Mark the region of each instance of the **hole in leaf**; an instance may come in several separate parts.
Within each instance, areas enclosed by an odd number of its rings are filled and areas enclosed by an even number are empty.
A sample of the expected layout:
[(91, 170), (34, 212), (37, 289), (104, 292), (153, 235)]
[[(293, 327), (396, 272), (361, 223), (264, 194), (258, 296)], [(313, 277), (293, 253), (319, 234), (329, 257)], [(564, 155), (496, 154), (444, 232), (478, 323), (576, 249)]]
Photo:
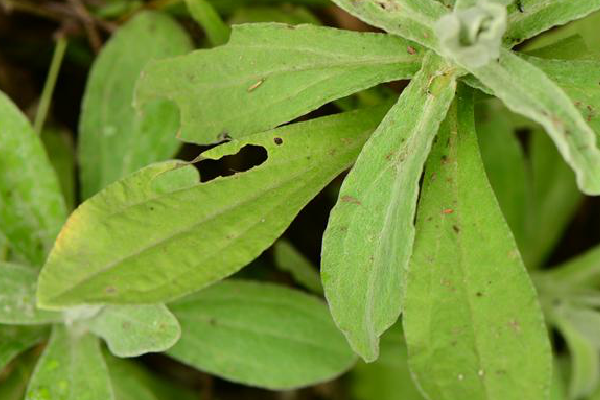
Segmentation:
[(238, 173), (245, 172), (264, 163), (268, 157), (268, 153), (266, 149), (260, 146), (248, 144), (241, 148), (237, 154), (224, 156), (217, 160), (204, 159), (194, 164), (200, 174), (200, 182), (208, 182), (218, 177), (224, 177), (234, 175)]

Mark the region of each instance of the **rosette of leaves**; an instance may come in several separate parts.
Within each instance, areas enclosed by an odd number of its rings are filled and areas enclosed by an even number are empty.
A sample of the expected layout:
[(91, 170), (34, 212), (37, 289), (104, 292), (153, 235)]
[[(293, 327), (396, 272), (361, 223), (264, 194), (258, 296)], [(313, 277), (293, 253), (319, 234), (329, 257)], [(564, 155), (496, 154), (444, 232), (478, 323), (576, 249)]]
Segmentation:
[[(600, 9), (600, 1), (334, 0), (339, 7), (387, 33), (359, 33), (312, 25), (250, 24), (235, 26), (226, 45), (150, 62), (139, 75), (135, 90), (136, 118), (124, 135), (172, 126), (154, 118), (162, 112), (178, 114), (178, 139), (204, 145), (225, 137), (234, 139), (201, 154), (200, 159), (219, 159), (251, 146), (264, 148), (267, 160), (245, 172), (200, 183), (194, 166), (177, 160), (135, 168), (170, 156), (162, 153), (151, 160), (142, 158), (152, 149), (170, 150), (172, 135), (161, 136), (169, 145), (153, 147), (144, 133), (111, 146), (134, 146), (141, 152), (139, 164), (127, 159), (130, 175), (107, 174), (104, 182), (91, 174), (87, 178), (97, 189), (113, 182), (82, 204), (66, 221), (40, 274), (37, 285), (37, 306), (49, 312), (64, 312), (83, 305), (108, 308), (175, 301), (173, 308), (182, 325), (182, 339), (169, 353), (179, 360), (237, 381), (268, 387), (291, 387), (290, 375), (303, 377), (302, 384), (332, 377), (352, 363), (314, 299), (290, 301), (252, 320), (275, 330), (267, 332), (245, 326), (259, 344), (268, 337), (279, 338), (288, 353), (275, 352), (269, 359), (288, 360), (305, 352), (307, 359), (293, 358), (291, 365), (299, 367), (276, 384), (244, 376), (252, 367), (237, 369), (261, 351), (236, 338), (226, 356), (192, 339), (202, 333), (195, 322), (222, 327), (211, 312), (228, 320), (250, 316), (242, 307), (207, 307), (228, 299), (251, 299), (266, 306), (286, 295), (219, 281), (239, 271), (271, 245), (312, 198), (350, 165), (323, 239), (321, 277), (332, 317), (354, 351), (366, 361), (377, 360), (379, 337), (402, 315), (411, 373), (420, 391), (429, 399), (548, 399), (552, 374), (551, 350), (539, 300), (481, 162), (475, 129), (473, 87), (497, 97), (509, 109), (541, 125), (575, 175), (578, 188), (587, 195), (600, 195), (600, 151), (597, 146), (598, 122), (577, 104), (597, 107), (598, 62), (536, 58), (515, 52), (512, 47), (545, 31)], [(384, 82), (411, 79), (396, 104), (342, 113), (281, 126), (323, 105)], [(303, 327), (295, 339), (277, 319), (286, 312), (306, 319), (287, 323)], [(98, 133), (90, 133), (90, 153), (100, 148)], [(312, 346), (313, 353), (288, 345), (286, 341)], [(110, 171), (117, 163), (100, 158), (99, 164)], [(305, 343), (306, 338), (327, 338), (323, 344)], [(225, 328), (240, 328), (236, 322), (226, 321)], [(311, 335), (317, 325), (326, 332)], [(316, 364), (315, 347), (323, 362)]]

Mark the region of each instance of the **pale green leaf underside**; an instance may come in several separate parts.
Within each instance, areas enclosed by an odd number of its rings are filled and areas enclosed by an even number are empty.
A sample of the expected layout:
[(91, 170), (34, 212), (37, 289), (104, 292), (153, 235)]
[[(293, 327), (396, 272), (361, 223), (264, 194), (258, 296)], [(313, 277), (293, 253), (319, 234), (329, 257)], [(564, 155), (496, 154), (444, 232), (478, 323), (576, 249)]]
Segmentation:
[(528, 277), (511, 233), (503, 218), (484, 171), (478, 152), (473, 119), (472, 92), (462, 91), (443, 126), (428, 160), (417, 218), (414, 250), (407, 277), (403, 321), (409, 353), (409, 362), (413, 375), (429, 398), (439, 400), (467, 399), (472, 400), (544, 400), (548, 398), (551, 375), (551, 353), (545, 325), (535, 291)]
[(114, 400), (113, 393), (107, 369), (100, 348), (98, 339), (88, 334), (70, 331), (63, 326), (55, 325), (50, 341), (38, 362), (28, 387), (25, 400)]
[(293, 277), (295, 281), (314, 293), (323, 295), (323, 290), (318, 270), (307, 258), (307, 257), (298, 250), (288, 241), (284, 239), (279, 239), (273, 246), (273, 257), (275, 266), (281, 270), (287, 272)]
[(180, 328), (178, 322), (164, 304), (146, 305), (106, 305), (98, 316), (86, 323), (91, 331), (105, 340), (111, 352), (118, 357), (136, 357), (149, 352), (159, 352), (167, 350), (174, 345), (180, 336)]
[(185, 54), (192, 50), (191, 40), (182, 28), (168, 16), (153, 12), (143, 12), (121, 27), (107, 43), (94, 63), (86, 87), (82, 108), (78, 149), (81, 169), (82, 198), (88, 198), (110, 183), (150, 163), (172, 157), (180, 145), (175, 137), (178, 126), (178, 112), (173, 105), (165, 102), (152, 104), (146, 109), (136, 111), (132, 106), (135, 83), (145, 65), (151, 60)]
[(170, 356), (204, 371), (238, 383), (276, 390), (289, 389), (313, 385), (317, 383), (330, 380), (350, 368), (355, 361), (355, 357), (331, 319), (325, 304), (313, 296), (273, 284), (234, 280), (222, 282), (170, 305), (171, 309), (181, 323), (182, 336), (179, 342), (168, 352)]
[(414, 232), (413, 221), (422, 170), (433, 139), (454, 96), (456, 87), (455, 69), (431, 53), (424, 61), (423, 68), (414, 78), (397, 103), (389, 112), (377, 130), (365, 145), (356, 163), (342, 185), (337, 203), (331, 213), (327, 229), (323, 238), (321, 275), (326, 295), (334, 319), (356, 352), (368, 362), (377, 359), (379, 336), (396, 321), (401, 311), (404, 270), (411, 254)]
[(595, 11), (600, 9), (600, 0), (519, 0), (520, 7), (515, 2), (509, 7), (508, 24), (509, 27), (504, 39), (506, 44), (513, 46), (550, 29), (551, 27), (564, 24), (571, 21), (585, 17)]
[(28, 326), (4, 325), (0, 325), (0, 371), (2, 371), (6, 365), (22, 352), (45, 340), (48, 336), (49, 330), (47, 327)]
[[(354, 161), (367, 137), (372, 133), (387, 108), (381, 107), (320, 118), (254, 135), (245, 140), (229, 142), (202, 154), (203, 159), (216, 159), (236, 153), (248, 144), (263, 147), (269, 155), (266, 161), (246, 172), (200, 184), (194, 166), (175, 161), (152, 165), (110, 186), (78, 208), (65, 225), (41, 274), (38, 286), (38, 301), (40, 305), (57, 307), (87, 303), (153, 303), (175, 298), (200, 289), (239, 270), (272, 244), (291, 222), (298, 212), (328, 183)], [(178, 179), (178, 187), (164, 187)]]
[(286, 24), (262, 23), (235, 26), (228, 45), (208, 50), (198, 50), (186, 56), (150, 63), (137, 85), (136, 100), (138, 108), (152, 99), (163, 98), (175, 102), (179, 108), (181, 117), (179, 137), (185, 141), (199, 143), (212, 143), (227, 135), (236, 138), (273, 128), (311, 111), (326, 103), (383, 82), (409, 78), (419, 69), (422, 59), (421, 47), (414, 47), (409, 51), (410, 42), (389, 35), (344, 31), (333, 28), (310, 25), (291, 26)]
[(0, 231), (6, 238), (12, 250), (23, 256), (34, 266), (41, 266), (66, 216), (65, 206), (57, 178), (40, 141), (27, 119), (4, 93), (0, 92), (0, 164)]
[(565, 160), (569, 164), (576, 174), (579, 188), (585, 193), (591, 195), (600, 195), (600, 151), (597, 146), (597, 137), (575, 105), (563, 90), (555, 83), (540, 69), (511, 52), (503, 49), (499, 62), (490, 63), (483, 67), (471, 69), (472, 73), (513, 111), (526, 116), (541, 124), (553, 140)]
[(432, 28), (434, 23), (441, 17), (448, 12), (448, 8), (439, 2), (431, 0), (332, 0), (342, 9), (369, 24), (380, 28), (391, 34), (398, 35), (402, 37), (424, 45), (432, 49), (437, 49), (437, 40)]
[(30, 325), (43, 324), (62, 321), (62, 316), (57, 313), (44, 311), (36, 309), (36, 289), (37, 271), (30, 267), (14, 264), (0, 262), (0, 324), (7, 324)]

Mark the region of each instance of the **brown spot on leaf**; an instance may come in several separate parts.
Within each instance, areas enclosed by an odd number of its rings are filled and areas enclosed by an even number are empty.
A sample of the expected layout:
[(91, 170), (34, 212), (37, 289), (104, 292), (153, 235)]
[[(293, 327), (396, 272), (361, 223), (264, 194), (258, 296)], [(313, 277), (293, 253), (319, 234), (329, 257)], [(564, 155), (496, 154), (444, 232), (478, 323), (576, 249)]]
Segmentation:
[(360, 205), (362, 204), (359, 200), (351, 196), (346, 195), (341, 197), (341, 201), (345, 203), (350, 203)]
[(454, 210), (449, 208), (445, 209), (441, 212), (444, 214), (450, 214), (454, 212)]
[(273, 139), (275, 144), (278, 145), (284, 144), (283, 143), (283, 139), (279, 137), (276, 137)]

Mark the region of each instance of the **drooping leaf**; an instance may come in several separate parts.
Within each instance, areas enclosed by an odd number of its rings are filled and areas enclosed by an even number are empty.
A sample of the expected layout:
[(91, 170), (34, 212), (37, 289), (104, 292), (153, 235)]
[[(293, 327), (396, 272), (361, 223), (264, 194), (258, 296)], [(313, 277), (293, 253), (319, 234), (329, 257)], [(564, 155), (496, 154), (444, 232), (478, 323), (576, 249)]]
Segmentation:
[(563, 289), (560, 291), (573, 292), (578, 290), (595, 289), (600, 289), (600, 246), (596, 246), (588, 251), (573, 258), (561, 265), (547, 270), (539, 278), (544, 279), (544, 285), (549, 284), (555, 287), (560, 285)]
[(37, 327), (6, 325), (0, 325), (0, 371), (19, 354), (48, 338), (49, 329), (46, 327)]
[(415, 77), (365, 146), (352, 170), (341, 187), (338, 201), (331, 213), (327, 229), (323, 237), (321, 274), (325, 292), (334, 320), (356, 352), (368, 362), (377, 359), (379, 336), (398, 319), (401, 309), (404, 272), (411, 253), (414, 234), (413, 222), (421, 174), (434, 136), (454, 96), (456, 87), (456, 70), (432, 53), (424, 60), (423, 68)]
[(11, 369), (0, 384), (0, 398), (3, 400), (23, 400), (25, 395), (26, 389), (37, 360), (37, 353), (32, 351), (25, 354), (15, 360), (11, 365)]
[(107, 368), (101, 352), (98, 339), (88, 334), (75, 330), (70, 330), (63, 326), (57, 324), (53, 329), (50, 341), (36, 367), (27, 390), (26, 400), (115, 400)]
[(44, 129), (41, 134), (41, 138), (47, 153), (50, 161), (54, 167), (62, 192), (67, 210), (71, 210), (74, 208), (76, 195), (75, 190), (76, 183), (75, 172), (75, 152), (73, 140), (66, 132), (56, 129)]
[(37, 271), (30, 267), (14, 264), (0, 262), (0, 324), (22, 324), (26, 325), (35, 324), (43, 324), (61, 321), (62, 318), (60, 314), (37, 309), (35, 296), (36, 290)]
[(197, 368), (235, 382), (276, 390), (288, 389), (306, 386), (332, 379), (348, 369), (355, 361), (355, 357), (332, 321), (325, 304), (315, 297), (273, 284), (246, 281), (225, 281), (169, 305), (181, 324), (183, 333), (180, 340), (167, 354)]
[(417, 217), (415, 245), (407, 277), (403, 322), (409, 355), (409, 365), (419, 385), (429, 397), (437, 400), (464, 399), (474, 400), (515, 399), (543, 400), (548, 398), (551, 375), (551, 354), (545, 326), (536, 293), (527, 275), (512, 235), (505, 222), (486, 177), (478, 152), (476, 136), (474, 130), (472, 92), (463, 88), (443, 125), (428, 161)]
[(41, 266), (56, 236), (66, 217), (65, 205), (54, 170), (48, 159), (41, 142), (33, 130), (26, 117), (17, 108), (4, 93), (0, 92), (0, 164), (0, 230), (7, 239), (12, 249), (23, 256), (34, 266)]
[(542, 70), (507, 50), (502, 50), (499, 62), (492, 62), (482, 67), (469, 69), (472, 73), (513, 111), (526, 116), (541, 124), (553, 140), (565, 160), (576, 173), (578, 186), (585, 193), (591, 195), (600, 194), (600, 151), (597, 146), (597, 137), (577, 108), (565, 92), (546, 75)]
[(357, 365), (351, 372), (351, 392), (355, 400), (425, 400), (413, 382), (408, 366), (406, 346), (399, 323), (388, 330), (381, 338), (380, 357), (376, 362), (369, 364), (359, 361)]
[(145, 65), (151, 60), (185, 54), (192, 49), (191, 41), (183, 29), (167, 15), (151, 12), (143, 12), (124, 25), (107, 43), (94, 63), (87, 84), (82, 107), (78, 150), (81, 167), (82, 198), (88, 198), (110, 183), (150, 163), (172, 157), (180, 145), (175, 136), (178, 125), (178, 113), (175, 106), (166, 102), (154, 102), (143, 109), (134, 110), (132, 103), (135, 83)]
[(600, 0), (587, 0), (583, 1), (561, 0), (554, 0), (549, 2), (545, 0), (516, 0), (508, 9), (508, 29), (504, 40), (506, 44), (513, 46), (550, 29), (551, 27), (564, 24), (570, 21), (585, 17), (595, 11), (600, 9)]
[(108, 369), (114, 393), (115, 400), (193, 400), (198, 399), (197, 395), (182, 387), (171, 382), (167, 381), (152, 373), (149, 370), (134, 362), (120, 359), (105, 353), (104, 356)]
[(333, 0), (339, 7), (368, 24), (378, 27), (391, 34), (400, 36), (436, 50), (438, 45), (436, 37), (433, 31), (433, 26), (436, 21), (449, 11), (446, 6), (434, 0)]
[(306, 257), (300, 252), (288, 241), (281, 239), (274, 244), (273, 249), (274, 264), (279, 269), (290, 273), (294, 280), (314, 293), (323, 295), (323, 289), (318, 271)]
[(38, 303), (45, 306), (65, 306), (86, 303), (153, 303), (175, 298), (200, 289), (239, 270), (272, 244), (291, 222), (297, 213), (328, 183), (354, 161), (365, 140), (373, 131), (388, 107), (381, 107), (321, 118), (254, 135), (245, 140), (229, 142), (202, 154), (203, 159), (218, 159), (238, 152), (247, 145), (262, 147), (268, 157), (264, 163), (245, 172), (199, 184), (194, 166), (175, 161), (152, 165), (110, 186), (78, 208), (72, 215), (58, 239), (47, 264), (41, 272), (38, 288)]
[(181, 115), (181, 128), (178, 136), (183, 140), (198, 143), (212, 143), (226, 135), (236, 138), (273, 128), (311, 111), (331, 101), (383, 82), (409, 78), (418, 70), (422, 60), (420, 47), (409, 47), (409, 42), (389, 35), (343, 31), (334, 28), (309, 25), (292, 26), (274, 23), (236, 25), (227, 45), (213, 49), (196, 51), (187, 56), (150, 63), (137, 86), (136, 98), (137, 108), (142, 107), (147, 101), (158, 98), (166, 98), (178, 104)]
[(107, 305), (100, 313), (87, 323), (90, 330), (97, 335), (105, 340), (111, 352), (118, 357), (136, 357), (149, 352), (162, 352), (173, 346), (180, 336), (180, 328), (178, 322), (164, 304), (146, 305)]

